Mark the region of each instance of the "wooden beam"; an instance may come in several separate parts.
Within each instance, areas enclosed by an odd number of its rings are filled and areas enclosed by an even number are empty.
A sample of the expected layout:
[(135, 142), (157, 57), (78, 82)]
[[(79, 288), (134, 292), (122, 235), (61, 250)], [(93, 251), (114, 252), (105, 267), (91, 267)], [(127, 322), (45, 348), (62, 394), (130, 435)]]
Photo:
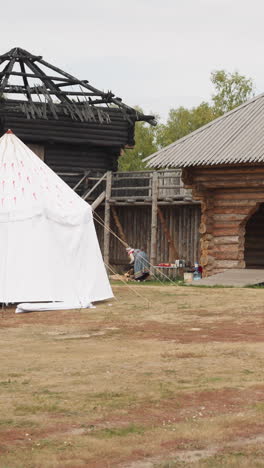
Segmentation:
[(94, 211), (104, 200), (105, 199), (106, 193), (104, 190), (96, 199), (91, 205), (92, 210)]
[[(67, 85), (66, 82), (70, 81), (66, 78), (53, 76), (44, 75), (46, 76), (44, 78), (41, 74), (35, 73), (20, 72), (15, 72), (13, 71), (9, 73), (9, 75), (14, 76), (25, 76), (28, 78), (39, 78), (43, 80), (50, 80), (65, 81), (65, 86)], [(0, 77), (5, 75), (5, 69), (0, 72)], [(76, 83), (74, 84), (79, 84), (79, 80), (75, 79)]]
[(4, 78), (1, 84), (0, 85), (0, 91), (1, 93), (5, 91), (4, 90), (7, 84), (11, 73), (15, 62), (15, 61), (14, 57), (8, 64), (5, 68)]
[(179, 258), (179, 256), (172, 237), (167, 226), (165, 219), (162, 212), (160, 208), (158, 206), (158, 213), (161, 224), (165, 235), (167, 239), (169, 245), (169, 249), (171, 252), (174, 261)]
[(109, 265), (110, 253), (110, 227), (111, 215), (110, 204), (109, 200), (111, 197), (112, 178), (112, 174), (111, 171), (107, 171), (106, 185), (105, 206), (104, 227), (104, 261), (107, 267)]
[[(151, 246), (150, 261), (151, 265), (155, 265), (156, 261), (157, 251), (157, 223), (158, 201), (158, 174), (157, 172), (153, 172), (152, 179), (152, 202), (151, 223)], [(153, 267), (151, 267), (151, 272), (153, 272)]]
[(118, 216), (117, 213), (116, 208), (113, 206), (111, 206), (112, 214), (113, 212), (113, 217), (119, 233), (119, 236), (126, 244), (128, 248), (128, 245), (123, 229)]
[[(147, 121), (152, 125), (156, 125), (156, 120), (151, 116), (147, 116), (135, 110), (129, 106), (123, 103), (121, 99), (117, 97), (112, 93), (104, 93), (89, 84), (88, 80), (82, 81), (78, 81), (78, 83), (85, 88), (103, 97), (109, 97), (109, 102), (116, 104), (120, 108), (124, 109), (134, 117), (136, 116), (136, 120), (143, 120)], [(78, 80), (74, 76), (45, 61), (46, 60), (40, 59), (39, 63), (49, 68), (67, 78), (73, 80)]]
[(27, 60), (26, 63), (27, 66), (34, 72), (40, 75), (40, 79), (42, 80), (44, 76), (46, 81), (46, 87), (47, 85), (52, 92), (53, 90), (55, 95), (59, 94), (58, 95), (57, 97), (61, 100), (60, 101), (66, 104), (71, 104), (71, 102), (67, 97), (66, 95), (58, 93), (58, 89), (51, 79), (50, 81), (48, 76), (35, 64), (37, 63), (33, 63), (29, 60)]
[(106, 177), (107, 179), (108, 173), (107, 171), (97, 182), (90, 190), (89, 188), (89, 191), (85, 193), (82, 197), (84, 200), (88, 200), (87, 199), (91, 194)]
[[(27, 89), (29, 90), (31, 94), (39, 94), (38, 87), (39, 86), (33, 87), (29, 87), (18, 85), (11, 85), (5, 88), (5, 93), (16, 94), (18, 94), (25, 93)], [(99, 96), (96, 94), (91, 92), (73, 91), (62, 91), (59, 89), (51, 91), (50, 94), (58, 96), (87, 96), (92, 97)], [(104, 102), (104, 100), (100, 98), (100, 102)], [(23, 79), (27, 78), (23, 75)], [(93, 103), (96, 101), (92, 101)]]
[(88, 174), (86, 172), (84, 175), (73, 188), (73, 191), (76, 191), (78, 187), (83, 183), (86, 178)]
[(28, 98), (29, 101), (33, 100), (32, 99), (30, 92), (30, 88), (27, 77), (25, 74), (25, 68), (24, 64), (22, 60), (19, 61), (20, 65), (21, 71), (23, 74), (23, 82), (26, 89), (26, 94)]

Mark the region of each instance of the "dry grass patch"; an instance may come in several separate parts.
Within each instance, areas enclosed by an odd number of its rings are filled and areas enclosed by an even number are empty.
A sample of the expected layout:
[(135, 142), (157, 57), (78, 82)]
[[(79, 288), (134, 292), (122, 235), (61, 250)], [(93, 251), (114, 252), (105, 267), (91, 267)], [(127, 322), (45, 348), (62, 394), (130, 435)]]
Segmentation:
[[(0, 322), (0, 349), (1, 357), (0, 382), (0, 466), (4, 468), (126, 468), (144, 468), (184, 466), (236, 466), (237, 460), (243, 466), (257, 466), (262, 448), (264, 384), (263, 379), (263, 328), (264, 320), (263, 291), (251, 289), (205, 289), (168, 286), (140, 286), (115, 286), (118, 301), (99, 304), (95, 310), (43, 312), (16, 316), (11, 308), (3, 312)], [(134, 289), (145, 298), (132, 294)]]

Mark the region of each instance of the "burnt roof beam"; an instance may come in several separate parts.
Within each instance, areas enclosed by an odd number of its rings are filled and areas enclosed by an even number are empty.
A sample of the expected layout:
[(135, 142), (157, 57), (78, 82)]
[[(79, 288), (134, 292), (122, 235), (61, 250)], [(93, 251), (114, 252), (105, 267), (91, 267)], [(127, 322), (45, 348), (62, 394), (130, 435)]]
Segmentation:
[[(78, 81), (77, 78), (72, 75), (65, 72), (57, 67), (56, 67), (42, 59), (39, 62), (45, 66), (61, 74), (69, 79)], [(135, 110), (129, 106), (123, 103), (121, 99), (112, 94), (112, 98), (111, 101), (117, 105), (119, 107), (121, 107), (128, 111), (129, 111), (134, 114)], [(154, 116), (146, 116), (143, 114), (139, 112), (137, 112), (137, 116), (138, 116), (137, 120), (147, 120), (150, 124), (155, 126), (156, 124), (156, 120), (152, 117)], [(84, 82), (79, 80), (79, 84), (93, 92), (97, 93), (102, 96), (105, 93), (103, 93), (99, 90), (91, 86), (88, 81)], [(145, 118), (148, 117), (147, 119)]]
[(27, 76), (25, 74), (25, 68), (24, 64), (22, 60), (19, 60), (21, 71), (23, 74), (23, 82), (25, 87), (25, 91), (29, 101), (32, 101), (32, 99), (29, 84), (27, 78)]
[(0, 85), (0, 94), (4, 93), (4, 91), (9, 79), (11, 71), (12, 71), (15, 61), (16, 61), (14, 57), (8, 64), (5, 68), (5, 71), (3, 80)]
[[(26, 73), (20, 72), (16, 72), (12, 71), (10, 74), (10, 75), (15, 76), (25, 76), (28, 78), (38, 78), (44, 81), (45, 80), (49, 79), (50, 80), (64, 81), (68, 83), (69, 81), (67, 78), (59, 77), (44, 75), (45, 76), (35, 73), (30, 73), (24, 72)], [(2, 76), (5, 74), (3, 69), (0, 73), (0, 76)], [(76, 80), (75, 84), (80, 84), (80, 80)]]
[(30, 60), (26, 60), (26, 65), (34, 72), (42, 76), (41, 77), (40, 79), (44, 79), (42, 78), (44, 75), (46, 82), (46, 86), (49, 87), (50, 90), (53, 91), (60, 101), (69, 104), (71, 104), (71, 102), (69, 98), (64, 94), (60, 94), (58, 91), (57, 87), (55, 85), (52, 81), (36, 64), (31, 62)]
[[(59, 95), (70, 96), (68, 95), (75, 96), (86, 96), (93, 97), (98, 96), (94, 93), (85, 92), (79, 91), (62, 91), (58, 90), (57, 89), (56, 94), (54, 90), (49, 93), (52, 95)], [(21, 94), (19, 93), (25, 94), (27, 90), (26, 86), (16, 85), (10, 86), (12, 85), (5, 87), (5, 93), (14, 94)], [(37, 87), (29, 87), (28, 90), (31, 94), (38, 94), (41, 90), (39, 86), (35, 86)]]

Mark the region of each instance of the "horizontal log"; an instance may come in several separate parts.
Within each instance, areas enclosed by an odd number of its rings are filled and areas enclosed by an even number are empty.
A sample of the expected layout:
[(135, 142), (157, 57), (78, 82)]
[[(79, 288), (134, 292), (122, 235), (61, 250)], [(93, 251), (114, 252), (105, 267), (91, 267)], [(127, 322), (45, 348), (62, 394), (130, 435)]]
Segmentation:
[(218, 221), (223, 222), (236, 221), (240, 222), (244, 220), (246, 216), (245, 215), (245, 214), (227, 213), (223, 213), (225, 214), (214, 214), (213, 217), (214, 221), (214, 225), (216, 225)]
[(241, 264), (239, 260), (226, 260), (218, 259), (220, 260), (215, 260), (214, 264), (214, 268), (222, 268), (227, 269), (236, 268), (240, 268), (240, 264)]
[(234, 173), (236, 172), (231, 173), (227, 171), (226, 172), (221, 174), (217, 174), (214, 172), (210, 174), (200, 174), (195, 176), (194, 181), (195, 184), (215, 182), (222, 182), (227, 184), (228, 185), (230, 181), (243, 181), (260, 180), (264, 175), (264, 169), (263, 166), (261, 170), (260, 168), (259, 170), (254, 172), (246, 171), (242, 173)]
[(219, 221), (215, 222), (212, 229), (215, 230), (215, 229), (224, 228), (235, 228), (240, 227), (240, 221), (235, 222), (233, 221), (225, 220), (227, 221)]
[(226, 214), (224, 215), (231, 214), (245, 214), (247, 215), (251, 208), (251, 205), (247, 206), (243, 205), (239, 206), (222, 206), (217, 208), (216, 206), (214, 209), (214, 214)]
[(258, 191), (258, 190), (254, 191), (249, 189), (250, 190), (242, 190), (238, 192), (237, 191), (233, 191), (227, 192), (229, 191), (220, 192), (216, 192), (214, 196), (215, 199), (230, 200), (250, 200), (254, 199), (258, 200), (258, 203), (261, 199), (263, 202), (264, 198), (264, 194), (262, 189), (262, 191)]
[(204, 176), (213, 177), (218, 175), (222, 175), (225, 177), (229, 174), (255, 174), (260, 172), (264, 172), (264, 167), (261, 165), (252, 166), (248, 165), (250, 166), (239, 167), (239, 166), (216, 168), (211, 167), (209, 168), (198, 168), (193, 170), (191, 175), (195, 178), (200, 176)]
[(233, 207), (245, 207), (252, 206), (256, 205), (256, 200), (254, 199), (244, 199), (244, 198), (241, 200), (234, 199), (236, 200), (229, 198), (231, 199), (214, 199), (214, 206), (216, 210), (218, 206), (219, 207), (224, 207), (233, 209)]
[(213, 250), (215, 255), (216, 252), (238, 252), (239, 250), (239, 244), (237, 243), (235, 244), (220, 244), (214, 245)]
[(214, 238), (214, 244), (217, 245), (223, 245), (227, 244), (228, 245), (232, 245), (232, 244), (236, 245), (238, 244), (240, 240), (239, 236), (232, 236), (226, 235), (228, 236), (219, 236)]
[(223, 227), (215, 228), (213, 230), (213, 235), (217, 237), (228, 236), (235, 236), (239, 234), (240, 232), (240, 227), (238, 226), (234, 226), (236, 227), (222, 228)]
[(215, 252), (214, 255), (215, 260), (242, 260), (244, 257), (244, 252), (236, 252), (229, 251), (225, 252)]

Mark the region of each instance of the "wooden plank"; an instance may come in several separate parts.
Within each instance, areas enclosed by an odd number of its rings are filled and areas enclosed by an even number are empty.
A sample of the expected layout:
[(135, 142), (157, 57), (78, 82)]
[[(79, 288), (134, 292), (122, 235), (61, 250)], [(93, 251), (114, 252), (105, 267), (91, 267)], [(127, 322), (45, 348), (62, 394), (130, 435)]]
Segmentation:
[(263, 190), (259, 191), (254, 191), (251, 189), (244, 189), (240, 191), (229, 191), (225, 190), (224, 192), (216, 193), (215, 196), (216, 199), (227, 200), (251, 200), (253, 199), (264, 200), (264, 195)]
[[(87, 192), (81, 197), (85, 200), (89, 199), (88, 198), (91, 194), (105, 178), (107, 178), (108, 173), (110, 172), (112, 175), (111, 171), (107, 172), (98, 180), (98, 182)], [(110, 194), (111, 196), (111, 193)]]
[(222, 245), (226, 244), (230, 245), (234, 244), (238, 244), (239, 240), (239, 236), (216, 236), (214, 239), (214, 244), (216, 245), (220, 244)]
[(123, 229), (121, 224), (116, 210), (114, 206), (111, 206), (112, 214), (113, 212), (113, 217), (119, 233), (119, 236), (126, 244), (128, 248), (128, 243), (125, 236)]
[(95, 210), (104, 200), (106, 196), (106, 191), (103, 191), (96, 199), (91, 205), (92, 210)]
[[(235, 221), (239, 222), (239, 223), (245, 219), (245, 213), (239, 214), (238, 215), (236, 210), (233, 210), (233, 213), (227, 213), (215, 214), (215, 210), (213, 214), (213, 219), (215, 224), (218, 222), (226, 222)], [(249, 209), (247, 212), (248, 215), (249, 211)]]
[(111, 197), (112, 174), (112, 173), (109, 171), (107, 172), (106, 181), (105, 207), (104, 222), (104, 261), (107, 267), (109, 265), (110, 243), (110, 225), (111, 217), (110, 204), (109, 200)]
[(74, 191), (76, 191), (76, 189), (83, 183), (87, 176), (87, 173), (84, 174), (84, 175), (73, 188)]
[(249, 210), (249, 206), (244, 205), (240, 205), (238, 206), (227, 206), (215, 207), (214, 210), (214, 214), (225, 214), (225, 215), (229, 214), (233, 215), (234, 213), (239, 214), (248, 214)]
[(177, 251), (172, 237), (167, 226), (165, 219), (162, 212), (160, 208), (158, 207), (157, 209), (160, 221), (165, 235), (167, 239), (167, 241), (169, 245), (169, 251), (170, 249), (174, 259), (178, 259), (178, 253)]
[(241, 200), (225, 199), (219, 199), (214, 201), (214, 204), (217, 210), (217, 207), (221, 207), (225, 208), (232, 207), (229, 209), (233, 209), (233, 207), (240, 207), (238, 206), (244, 207), (248, 207), (249, 205), (254, 206), (256, 203), (255, 199), (248, 200), (246, 198)]
[[(152, 179), (152, 200), (151, 221), (151, 244), (150, 263), (154, 266), (156, 262), (157, 250), (157, 221), (158, 205), (157, 200), (158, 202), (158, 174), (155, 172), (153, 172)], [(151, 270), (153, 273), (153, 268)]]

